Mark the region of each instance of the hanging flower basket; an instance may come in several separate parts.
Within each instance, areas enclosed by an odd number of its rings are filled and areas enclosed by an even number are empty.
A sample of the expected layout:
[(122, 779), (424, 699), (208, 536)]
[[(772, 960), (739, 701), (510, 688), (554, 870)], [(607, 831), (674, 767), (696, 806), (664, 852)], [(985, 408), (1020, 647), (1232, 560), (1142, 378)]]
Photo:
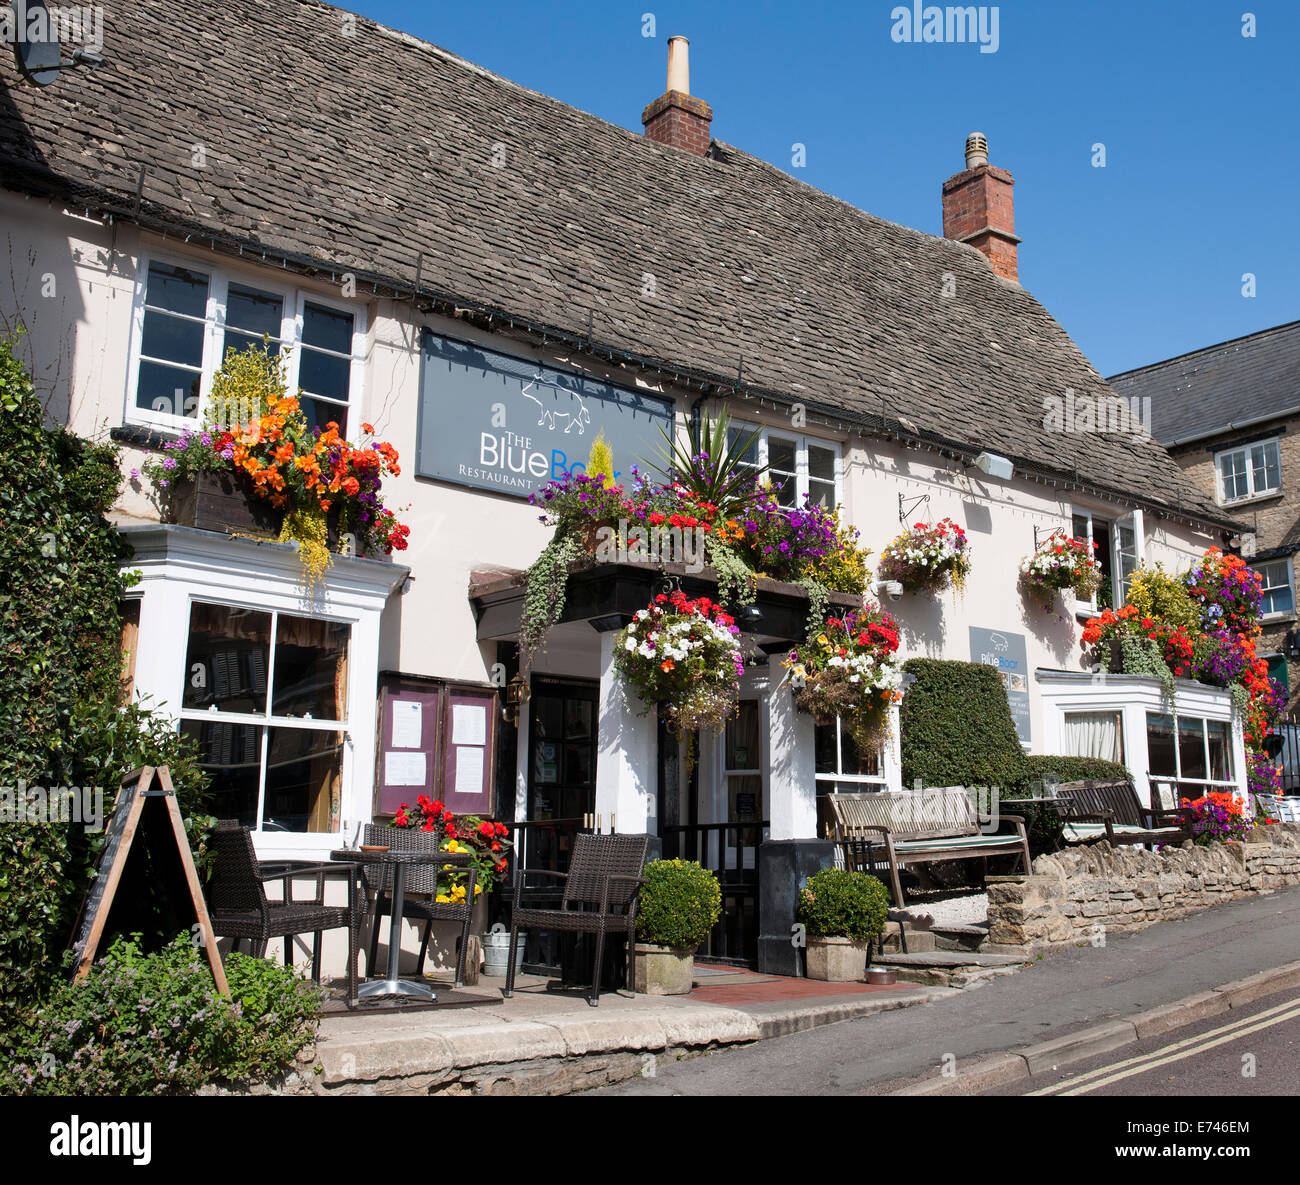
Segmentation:
[(876, 575), (878, 580), (900, 582), (907, 591), (939, 591), (951, 584), (957, 592), (962, 591), (970, 568), (969, 544), (965, 531), (949, 517), (932, 524), (918, 523), (897, 537), (883, 550)]
[(869, 752), (888, 733), (889, 708), (899, 697), (903, 666), (898, 658), (899, 634), (893, 618), (883, 610), (867, 608), (827, 619), (824, 628), (788, 654), (784, 664), (790, 671), (790, 681), (796, 706), (822, 725), (841, 719), (862, 752)]
[(656, 596), (648, 607), (637, 612), (632, 622), (618, 635), (615, 652), (616, 670), (644, 703), (644, 711), (662, 704), (664, 721), (679, 739), (689, 740), (700, 727), (720, 731), (735, 711), (744, 667), (734, 620), (706, 597), (692, 600), (679, 591)]
[(1050, 595), (1069, 589), (1081, 600), (1090, 600), (1101, 584), (1101, 565), (1091, 556), (1094, 545), (1085, 540), (1067, 537), (1062, 531), (1056, 531), (1041, 543), (1033, 554), (1020, 562), (1021, 581), (1026, 590), (1032, 592), (1046, 592)]

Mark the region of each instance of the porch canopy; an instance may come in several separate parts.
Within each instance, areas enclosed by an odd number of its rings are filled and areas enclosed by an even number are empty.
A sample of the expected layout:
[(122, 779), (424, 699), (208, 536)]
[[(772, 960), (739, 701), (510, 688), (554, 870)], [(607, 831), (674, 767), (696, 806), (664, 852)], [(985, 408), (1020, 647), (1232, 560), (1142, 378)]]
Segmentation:
[[(657, 792), (659, 757), (656, 719), (617, 678), (613, 660), (616, 633), (657, 594), (677, 585), (690, 597), (718, 596), (719, 578), (711, 567), (689, 572), (685, 564), (599, 563), (588, 558), (571, 565), (563, 613), (548, 637), (548, 650), (555, 655), (589, 655), (583, 666), (600, 678), (595, 809), (601, 816), (614, 818), (618, 832), (659, 835)], [(762, 695), (768, 697), (767, 759), (769, 836), (773, 839), (810, 839), (816, 836), (815, 770), (813, 720), (795, 711), (792, 698), (775, 675), (763, 681)], [(805, 587), (758, 577), (754, 604), (737, 612), (737, 626), (759, 651), (776, 656), (805, 638), (810, 599)], [(517, 640), (525, 592), (524, 573), (499, 571), (473, 573), (469, 591), (480, 643)], [(828, 610), (860, 608), (861, 595), (829, 593)]]

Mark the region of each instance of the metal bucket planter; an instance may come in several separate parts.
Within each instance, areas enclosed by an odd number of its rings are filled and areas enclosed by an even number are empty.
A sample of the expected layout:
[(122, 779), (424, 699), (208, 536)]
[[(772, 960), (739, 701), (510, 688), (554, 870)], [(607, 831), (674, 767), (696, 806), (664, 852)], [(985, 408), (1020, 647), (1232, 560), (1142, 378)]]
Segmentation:
[[(510, 933), (501, 923), (497, 923), (490, 932), (483, 935), (482, 944), (484, 962), (483, 975), (490, 977), (503, 977), (507, 974)], [(527, 936), (526, 931), (519, 931), (515, 969), (518, 974), (522, 968), (524, 948)]]

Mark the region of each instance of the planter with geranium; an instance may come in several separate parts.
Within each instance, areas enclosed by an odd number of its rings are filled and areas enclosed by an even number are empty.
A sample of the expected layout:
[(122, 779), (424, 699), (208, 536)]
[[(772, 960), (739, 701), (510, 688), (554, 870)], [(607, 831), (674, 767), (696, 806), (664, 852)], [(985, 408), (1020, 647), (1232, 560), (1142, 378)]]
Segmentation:
[(637, 910), (634, 980), (636, 993), (655, 995), (689, 994), (693, 981), (693, 954), (717, 923), (721, 910), (721, 895), (716, 875), (693, 861), (659, 859), (645, 865)]
[[(439, 850), (470, 854), (476, 869), (475, 897), (490, 892), (498, 877), (506, 873), (508, 855), (513, 847), (506, 824), (471, 815), (455, 815), (440, 801), (419, 795), (414, 806), (402, 802), (390, 825), (396, 827), (442, 833)], [(467, 871), (447, 865), (439, 872), (436, 898), (437, 902), (464, 903), (466, 896)]]
[(1101, 584), (1101, 567), (1092, 554), (1095, 545), (1085, 540), (1066, 536), (1064, 532), (1056, 531), (1040, 544), (1032, 555), (1024, 558), (1020, 565), (1021, 581), (1028, 592), (1042, 592), (1052, 595), (1070, 589), (1079, 600), (1090, 600)]
[(382, 502), (382, 478), (400, 473), (396, 449), (380, 440), (357, 448), (342, 437), (336, 422), (310, 428), (297, 397), (286, 393), (284, 354), (269, 356), (264, 346), (238, 353), (232, 350), (214, 380), (205, 425), (183, 432), (131, 475), (150, 478), (167, 520), (298, 542), (308, 585), (319, 579), (329, 565), (331, 553), (348, 544), (357, 555), (406, 549), (409, 531)]
[(829, 617), (821, 630), (789, 653), (783, 663), (790, 670), (789, 681), (797, 708), (810, 714), (818, 724), (829, 724), (840, 718), (862, 752), (872, 751), (888, 731), (891, 705), (897, 700), (902, 679), (902, 664), (898, 657), (899, 633), (893, 617), (879, 608), (866, 607), (837, 617)]
[(882, 552), (876, 575), (878, 580), (900, 582), (906, 591), (940, 591), (951, 583), (956, 591), (962, 592), (970, 569), (969, 541), (963, 528), (948, 517), (935, 524), (918, 523), (894, 539)]
[(679, 739), (689, 741), (701, 727), (719, 732), (736, 708), (744, 668), (735, 621), (709, 598), (690, 599), (678, 590), (669, 595), (660, 594), (621, 631), (615, 642), (615, 667), (622, 679), (644, 703), (643, 713), (658, 704), (663, 720)]
[(1212, 844), (1239, 841), (1253, 828), (1253, 822), (1245, 816), (1242, 801), (1231, 793), (1211, 791), (1194, 800), (1183, 798), (1181, 805), (1187, 809), (1191, 825), (1193, 842), (1199, 846), (1208, 846)]
[(806, 968), (808, 977), (833, 982), (859, 981), (864, 977), (871, 944), (879, 939), (886, 923), (889, 899), (888, 891), (881, 881), (867, 874), (840, 869), (826, 868), (808, 878), (800, 891), (795, 918), (802, 925), (806, 946)]

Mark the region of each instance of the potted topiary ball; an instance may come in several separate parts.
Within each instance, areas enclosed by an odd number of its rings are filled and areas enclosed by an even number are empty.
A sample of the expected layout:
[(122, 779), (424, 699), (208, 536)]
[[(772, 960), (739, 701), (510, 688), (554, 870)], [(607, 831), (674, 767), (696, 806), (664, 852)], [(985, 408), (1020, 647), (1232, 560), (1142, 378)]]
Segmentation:
[(634, 984), (636, 993), (659, 995), (688, 994), (693, 986), (693, 953), (709, 934), (720, 916), (721, 902), (720, 888), (714, 874), (692, 861), (659, 859), (646, 864), (642, 874), (643, 881), (637, 909)]
[(806, 939), (806, 971), (809, 978), (833, 982), (861, 981), (865, 975), (869, 945), (879, 937), (886, 922), (889, 894), (880, 880), (864, 873), (828, 868), (808, 877), (799, 895), (797, 919), (803, 926)]

